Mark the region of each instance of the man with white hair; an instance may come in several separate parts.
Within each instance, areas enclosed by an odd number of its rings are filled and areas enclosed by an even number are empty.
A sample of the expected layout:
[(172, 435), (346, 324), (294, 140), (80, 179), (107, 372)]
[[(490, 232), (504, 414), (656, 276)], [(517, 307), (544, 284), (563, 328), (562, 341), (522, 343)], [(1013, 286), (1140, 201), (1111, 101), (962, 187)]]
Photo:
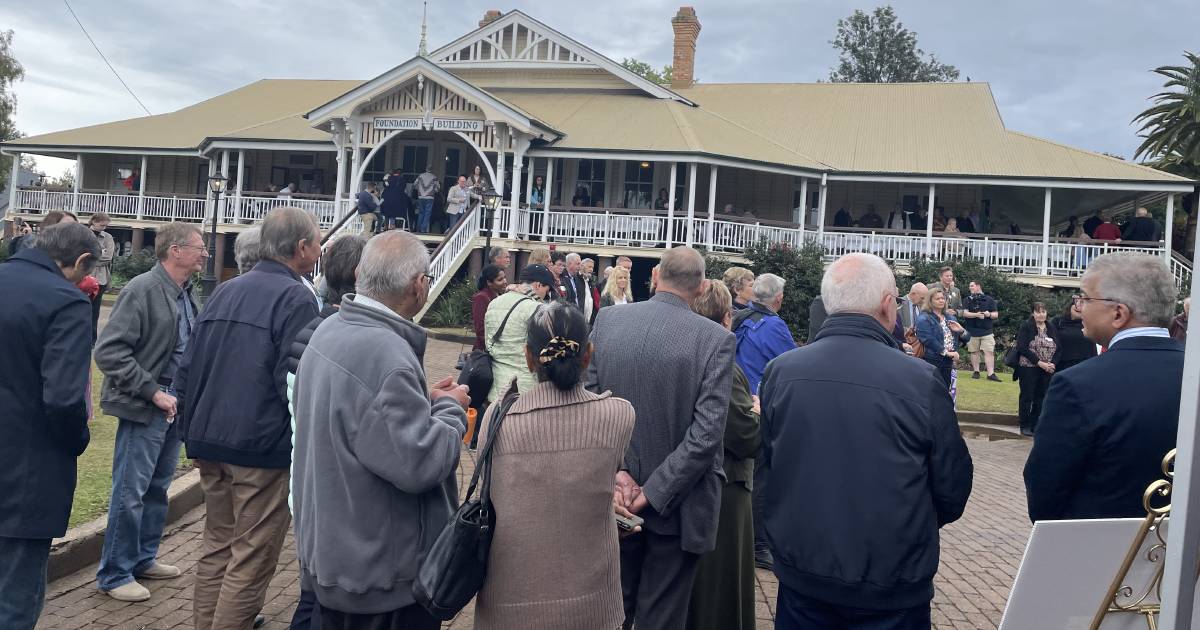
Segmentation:
[(1109, 350), (1098, 356), (1056, 373), (1050, 383), (1036, 430), (1033, 447), (1024, 470), (1030, 520), (1044, 520), (1145, 517), (1142, 496), (1148, 484), (1162, 477), (1161, 459), (1175, 446), (1183, 375), (1184, 347), (1166, 331), (1174, 313), (1176, 290), (1171, 272), (1159, 256), (1121, 252), (1094, 258), (1081, 280), (1081, 293), (1073, 297), (1086, 337)]
[(771, 360), (796, 346), (786, 322), (777, 314), (783, 304), (785, 280), (778, 275), (765, 273), (758, 276), (753, 283), (754, 298), (747, 307), (736, 314), (732, 326), (737, 339), (737, 350), (736, 359), (749, 381), (752, 395), (757, 393), (764, 369)]
[(1147, 208), (1141, 206), (1135, 210), (1135, 215), (1126, 225), (1121, 236), (1121, 241), (1146, 242), (1158, 242), (1161, 238), (1161, 231), (1157, 222), (1151, 215)]
[(933, 581), (939, 562), (939, 528), (960, 518), (971, 490), (972, 466), (947, 389), (933, 367), (903, 354), (890, 332), (896, 321), (898, 292), (891, 270), (878, 256), (858, 252), (841, 257), (826, 269), (820, 291), (829, 316), (812, 342), (769, 363), (761, 387), (763, 461), (755, 482), (762, 499), (766, 533), (775, 561), (774, 570), (779, 579), (776, 628), (930, 628)]
[(423, 364), (427, 332), (411, 320), (426, 302), (431, 281), (428, 252), (419, 239), (406, 231), (390, 231), (369, 240), (357, 268), (356, 293), (343, 299), (339, 312), (318, 326), (300, 360), (295, 383), (296, 434), (294, 500), (296, 543), (303, 589), (314, 591), (320, 606), (322, 628), (438, 628), (441, 624), (414, 600), (412, 587), (419, 563), (458, 504), (456, 472), (466, 421), (467, 388), (447, 378), (428, 387)]
[(565, 258), (565, 274), (560, 279), (560, 284), (566, 287), (565, 296), (566, 301), (580, 309), (586, 316), (590, 316), (590, 312), (587, 308), (590, 291), (587, 282), (580, 274), (581, 258), (579, 254), (573, 252), (567, 254)]

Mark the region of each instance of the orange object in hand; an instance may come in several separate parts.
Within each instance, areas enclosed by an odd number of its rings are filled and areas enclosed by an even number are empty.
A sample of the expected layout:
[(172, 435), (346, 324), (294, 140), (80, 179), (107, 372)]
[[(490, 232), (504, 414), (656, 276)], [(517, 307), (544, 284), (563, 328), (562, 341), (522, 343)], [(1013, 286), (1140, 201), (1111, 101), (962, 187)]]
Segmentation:
[(477, 415), (477, 410), (473, 408), (469, 408), (466, 410), (467, 424), (466, 431), (463, 438), (463, 444), (470, 444), (476, 429)]

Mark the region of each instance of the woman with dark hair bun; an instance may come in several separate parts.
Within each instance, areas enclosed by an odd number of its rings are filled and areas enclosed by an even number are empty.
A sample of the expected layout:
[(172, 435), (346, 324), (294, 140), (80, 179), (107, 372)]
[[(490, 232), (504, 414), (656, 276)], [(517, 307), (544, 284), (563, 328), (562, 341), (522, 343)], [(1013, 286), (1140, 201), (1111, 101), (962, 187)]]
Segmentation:
[[(571, 630), (611, 630), (620, 626), (624, 618), (613, 482), (631, 438), (635, 416), (631, 404), (608, 393), (595, 394), (583, 388), (583, 378), (592, 354), (587, 322), (579, 308), (560, 302), (539, 305), (529, 320), (525, 358), (538, 383), (512, 403), (492, 449), (490, 495), (497, 524), (490, 550), (487, 575), (476, 602), (475, 629), (562, 629), (564, 620), (571, 620)], [(499, 402), (492, 404), (483, 422), (481, 443), (486, 443)], [(510, 383), (499, 401), (514, 388)]]

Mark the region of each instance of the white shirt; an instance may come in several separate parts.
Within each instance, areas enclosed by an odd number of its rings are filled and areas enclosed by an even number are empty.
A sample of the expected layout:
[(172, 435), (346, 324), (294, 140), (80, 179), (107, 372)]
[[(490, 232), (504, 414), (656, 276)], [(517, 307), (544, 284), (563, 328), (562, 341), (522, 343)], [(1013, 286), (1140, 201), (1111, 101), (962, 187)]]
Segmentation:
[(354, 294), (352, 301), (361, 306), (364, 306), (392, 316), (398, 317), (407, 321), (407, 319), (380, 302), (362, 294)]
[(1128, 338), (1139, 337), (1151, 337), (1170, 338), (1169, 332), (1166, 328), (1156, 327), (1135, 327), (1122, 330), (1115, 334), (1108, 344), (1110, 350), (1120, 341)]

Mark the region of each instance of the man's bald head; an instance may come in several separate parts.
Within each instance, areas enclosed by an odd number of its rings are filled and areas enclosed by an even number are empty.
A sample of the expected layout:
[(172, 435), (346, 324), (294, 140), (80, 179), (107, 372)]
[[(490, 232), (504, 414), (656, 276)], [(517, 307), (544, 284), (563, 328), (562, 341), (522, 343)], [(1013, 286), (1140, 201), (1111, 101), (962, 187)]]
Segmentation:
[(909, 300), (915, 305), (919, 306), (923, 304), (929, 292), (928, 288), (924, 283), (918, 282), (912, 285), (908, 294)]
[(1138, 207), (1135, 212), (1135, 216), (1140, 217), (1146, 217), (1150, 216), (1148, 209), (1144, 207)]

